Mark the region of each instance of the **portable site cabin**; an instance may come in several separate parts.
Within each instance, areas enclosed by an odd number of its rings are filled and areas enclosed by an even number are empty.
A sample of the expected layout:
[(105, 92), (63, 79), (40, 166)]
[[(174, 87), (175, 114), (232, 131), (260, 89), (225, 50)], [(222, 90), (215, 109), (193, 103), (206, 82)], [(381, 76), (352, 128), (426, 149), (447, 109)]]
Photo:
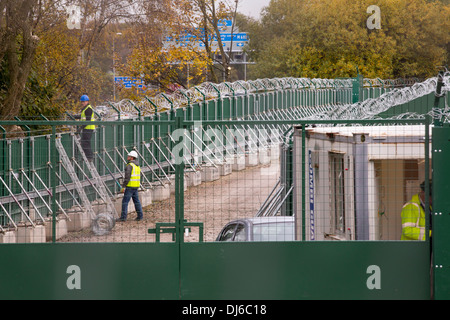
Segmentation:
[[(374, 126), (327, 127), (306, 128), (305, 136), (302, 137), (302, 127), (294, 127), (293, 144), (293, 177), (296, 188), (293, 202), (296, 219), (296, 239), (309, 241), (316, 240), (401, 240), (401, 209), (420, 189), (420, 184), (425, 180), (425, 125)], [(302, 139), (306, 145), (302, 149)], [(431, 137), (429, 142), (431, 147)], [(302, 172), (302, 162), (304, 167)]]

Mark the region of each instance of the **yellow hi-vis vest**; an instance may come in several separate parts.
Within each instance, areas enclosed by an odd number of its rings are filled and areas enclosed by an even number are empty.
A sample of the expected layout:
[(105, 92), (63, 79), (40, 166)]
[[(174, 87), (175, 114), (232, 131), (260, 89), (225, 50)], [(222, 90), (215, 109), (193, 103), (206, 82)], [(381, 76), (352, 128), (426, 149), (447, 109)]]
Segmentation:
[(140, 167), (135, 164), (131, 162), (127, 164), (132, 166), (132, 171), (129, 183), (128, 182), (127, 187), (138, 188), (140, 187), (140, 181), (141, 171)]
[[(86, 117), (85, 112), (89, 107), (90, 109), (91, 107), (92, 111), (91, 121), (95, 121), (94, 114), (92, 107), (89, 105), (87, 105), (85, 109), (81, 112), (81, 115), (80, 120), (82, 121), (86, 121)], [(94, 125), (89, 125), (84, 128), (84, 129), (91, 130), (95, 130), (96, 126)]]
[[(410, 202), (406, 203), (403, 207), (401, 214), (402, 222), (402, 231), (401, 240), (409, 240), (422, 241), (426, 240), (425, 236), (426, 226), (425, 228), (426, 222), (425, 212), (420, 203), (420, 199), (418, 193), (412, 197)], [(431, 237), (431, 230), (430, 235)]]

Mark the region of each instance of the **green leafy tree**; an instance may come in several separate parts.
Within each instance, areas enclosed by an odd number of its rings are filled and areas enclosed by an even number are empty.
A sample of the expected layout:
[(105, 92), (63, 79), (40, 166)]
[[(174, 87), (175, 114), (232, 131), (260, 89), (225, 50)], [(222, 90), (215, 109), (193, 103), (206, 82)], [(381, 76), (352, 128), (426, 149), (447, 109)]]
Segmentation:
[[(445, 64), (449, 39), (448, 17), (449, 7), (440, 3), (421, 0), (382, 0), (372, 1), (332, 0), (328, 1), (314, 0), (273, 0), (264, 12), (260, 23), (253, 24), (250, 33), (251, 41), (249, 50), (252, 59), (258, 63), (252, 70), (252, 77), (290, 76), (331, 78), (356, 76), (357, 67), (364, 76), (385, 78), (400, 77), (427, 77), (435, 75), (437, 66)], [(366, 11), (371, 4), (380, 7), (381, 29), (368, 29), (367, 22), (371, 14)]]

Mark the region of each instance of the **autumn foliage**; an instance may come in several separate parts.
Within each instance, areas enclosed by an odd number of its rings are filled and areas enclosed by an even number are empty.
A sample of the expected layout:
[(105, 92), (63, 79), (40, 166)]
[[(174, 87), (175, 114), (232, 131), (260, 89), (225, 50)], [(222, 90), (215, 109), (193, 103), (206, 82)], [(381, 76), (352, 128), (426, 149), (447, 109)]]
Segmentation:
[[(357, 68), (367, 78), (425, 78), (436, 75), (440, 67), (448, 63), (450, 43), (450, 6), (442, 1), (408, 0), (332, 0), (328, 1), (316, 0), (303, 1), (293, 0), (273, 0), (263, 15), (261, 22), (253, 24), (251, 35), (251, 50), (253, 57), (258, 63), (253, 71), (253, 77), (281, 77), (287, 75), (295, 77), (330, 78), (355, 76)], [(379, 6), (381, 13), (381, 29), (371, 29), (367, 28), (367, 20), (371, 14), (367, 12), (367, 8), (372, 5)]]

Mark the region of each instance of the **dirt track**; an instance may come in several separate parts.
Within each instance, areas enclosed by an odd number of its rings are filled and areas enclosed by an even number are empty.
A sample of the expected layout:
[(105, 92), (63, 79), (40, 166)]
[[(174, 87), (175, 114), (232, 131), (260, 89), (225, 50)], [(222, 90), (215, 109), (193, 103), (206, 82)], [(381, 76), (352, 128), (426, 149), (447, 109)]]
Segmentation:
[[(189, 222), (204, 222), (204, 241), (214, 241), (224, 225), (231, 220), (247, 217), (253, 217), (272, 190), (279, 177), (279, 161), (272, 161), (271, 165), (264, 166), (248, 167), (245, 170), (234, 172), (226, 176), (221, 176), (219, 180), (211, 182), (204, 182), (198, 186), (188, 188), (184, 193), (185, 203), (184, 218)], [(149, 206), (144, 208), (144, 219), (138, 222), (134, 221), (136, 213), (130, 213), (127, 222), (117, 223), (111, 233), (105, 236), (95, 236), (90, 229), (72, 233), (60, 239), (59, 242), (155, 242), (155, 235), (147, 233), (149, 228), (154, 228), (156, 222), (175, 222), (175, 198), (173, 193), (169, 199), (158, 202), (154, 202)], [(190, 232), (185, 238), (186, 243), (198, 241), (198, 228), (192, 227)], [(173, 237), (169, 234), (165, 234), (161, 236), (161, 242), (171, 242)]]

